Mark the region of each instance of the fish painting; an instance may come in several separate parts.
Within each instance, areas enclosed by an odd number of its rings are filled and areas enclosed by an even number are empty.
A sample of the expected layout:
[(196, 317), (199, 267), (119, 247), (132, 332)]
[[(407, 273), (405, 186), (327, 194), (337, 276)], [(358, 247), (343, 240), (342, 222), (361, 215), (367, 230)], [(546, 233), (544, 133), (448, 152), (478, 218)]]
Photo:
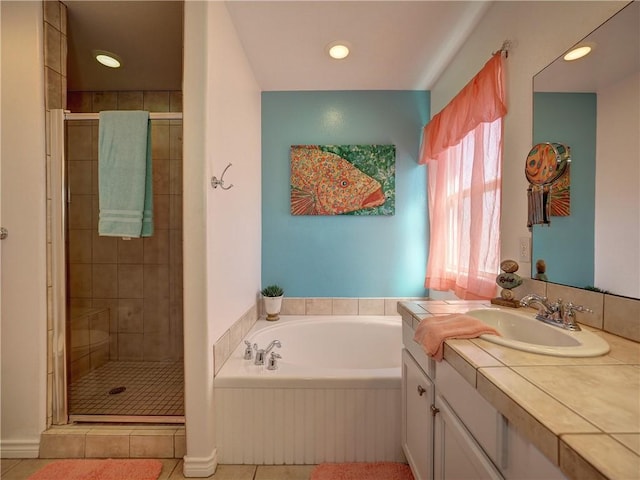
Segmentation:
[(383, 190), (381, 182), (365, 173), (341, 156), (318, 146), (310, 145), (297, 145), (291, 147), (291, 215), (338, 215), (383, 205), (387, 199)]

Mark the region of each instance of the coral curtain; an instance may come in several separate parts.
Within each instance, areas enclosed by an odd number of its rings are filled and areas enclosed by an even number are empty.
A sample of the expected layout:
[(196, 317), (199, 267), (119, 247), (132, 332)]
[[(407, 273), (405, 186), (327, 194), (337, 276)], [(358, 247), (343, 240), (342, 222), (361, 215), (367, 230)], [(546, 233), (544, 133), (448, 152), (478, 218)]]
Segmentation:
[(419, 162), (428, 166), (428, 192), (430, 223), (430, 245), (425, 287), (437, 290), (452, 290), (460, 299), (482, 299), (494, 297), (496, 292), (495, 278), (499, 270), (500, 246), (501, 178), (502, 150), (502, 118), (506, 113), (503, 73), (503, 57), (497, 52), (451, 102), (426, 125), (424, 129)]

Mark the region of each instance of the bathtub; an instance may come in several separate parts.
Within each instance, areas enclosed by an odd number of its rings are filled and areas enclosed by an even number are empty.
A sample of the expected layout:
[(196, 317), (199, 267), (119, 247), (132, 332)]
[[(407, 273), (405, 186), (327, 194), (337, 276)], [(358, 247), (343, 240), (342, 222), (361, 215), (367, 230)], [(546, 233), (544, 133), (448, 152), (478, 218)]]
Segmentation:
[(242, 341), (214, 378), (217, 455), (220, 464), (314, 464), (325, 462), (404, 461), (401, 445), (401, 355), (402, 345), (401, 318), (397, 316), (283, 316), (276, 322), (258, 321), (245, 339), (264, 348), (274, 339), (280, 340), (282, 347), (272, 349), (283, 357), (278, 360), (278, 369), (272, 371), (243, 358), (245, 345)]

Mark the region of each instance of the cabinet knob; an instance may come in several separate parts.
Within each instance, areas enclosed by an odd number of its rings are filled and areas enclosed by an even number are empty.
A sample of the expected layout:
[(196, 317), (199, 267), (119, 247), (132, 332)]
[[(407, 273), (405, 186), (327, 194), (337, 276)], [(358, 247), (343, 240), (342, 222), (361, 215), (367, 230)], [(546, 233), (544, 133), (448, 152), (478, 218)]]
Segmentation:
[(418, 384), (417, 389), (419, 396), (422, 396), (426, 391), (427, 390), (420, 385), (419, 386)]

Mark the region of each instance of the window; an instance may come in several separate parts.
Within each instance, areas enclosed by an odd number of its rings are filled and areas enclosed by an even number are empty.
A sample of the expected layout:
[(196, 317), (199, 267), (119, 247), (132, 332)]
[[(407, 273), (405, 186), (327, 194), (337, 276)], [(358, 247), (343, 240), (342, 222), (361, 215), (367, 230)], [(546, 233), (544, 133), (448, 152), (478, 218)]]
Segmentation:
[(425, 128), (420, 162), (428, 165), (428, 191), (430, 222), (430, 244), (425, 287), (436, 290), (452, 290), (458, 297), (466, 299), (494, 297), (496, 291), (495, 278), (499, 270), (500, 256), (501, 167), (502, 157), (502, 118), (506, 113), (502, 83), (502, 56), (498, 52), (483, 69)]

